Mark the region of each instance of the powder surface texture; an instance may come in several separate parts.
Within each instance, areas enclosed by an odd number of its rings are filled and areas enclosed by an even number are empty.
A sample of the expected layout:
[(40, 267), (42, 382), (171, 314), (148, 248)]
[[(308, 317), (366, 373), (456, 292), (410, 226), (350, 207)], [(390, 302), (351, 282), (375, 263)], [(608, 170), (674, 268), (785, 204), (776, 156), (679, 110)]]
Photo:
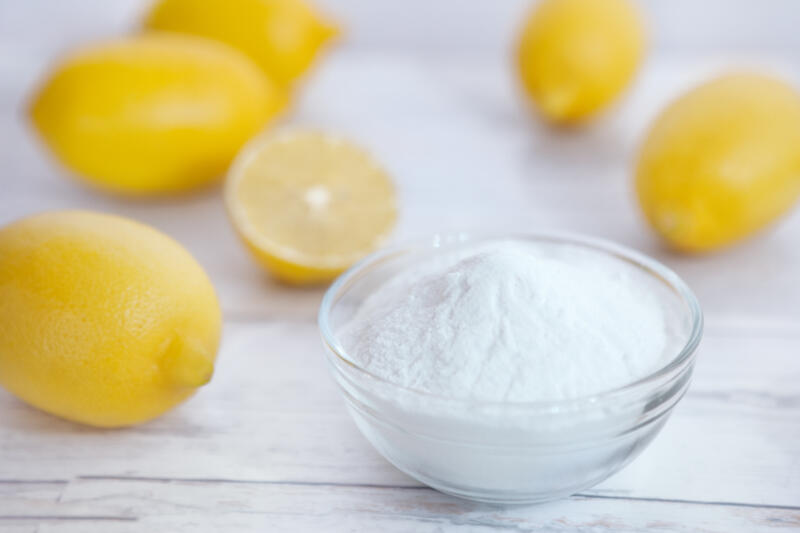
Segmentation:
[(562, 244), (537, 244), (520, 241), (496, 241), (430, 257), (393, 277), (365, 300), (344, 330), (343, 341), (350, 356), (367, 371), (402, 386), (442, 396), (492, 402), (517, 402), (562, 400), (595, 394), (634, 382), (665, 364), (667, 337), (664, 312), (649, 277), (635, 267), (602, 253)]

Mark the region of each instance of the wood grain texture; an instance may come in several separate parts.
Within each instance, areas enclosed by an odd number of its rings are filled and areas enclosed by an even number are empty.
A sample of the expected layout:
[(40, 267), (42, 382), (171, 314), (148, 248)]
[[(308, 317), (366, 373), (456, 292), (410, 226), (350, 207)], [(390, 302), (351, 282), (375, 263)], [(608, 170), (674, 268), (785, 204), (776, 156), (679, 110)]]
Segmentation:
[[(180, 409), (150, 424), (121, 431), (92, 430), (54, 419), (5, 396), (0, 397), (4, 430), (0, 443), (0, 491), (0, 516), (79, 516), (83, 525), (63, 524), (67, 531), (101, 520), (107, 531), (127, 531), (131, 524), (106, 524), (107, 517), (135, 518), (151, 528), (188, 528), (200, 518), (173, 500), (184, 498), (195, 501), (210, 524), (246, 524), (255, 530), (271, 518), (289, 530), (284, 513), (304, 516), (297, 531), (313, 526), (324, 528), (328, 521), (314, 522), (316, 505), (334, 506), (344, 517), (365, 508), (363, 527), (390, 527), (382, 521), (397, 522), (398, 532), (422, 520), (432, 505), (441, 508), (432, 523), (440, 525), (459, 520), (446, 509), (473, 514), (473, 506), (422, 488), (382, 460), (361, 437), (349, 419), (324, 364), (314, 323), (302, 322), (229, 324), (216, 377), (209, 387)], [(557, 505), (558, 511), (532, 511), (528, 508), (508, 508), (503, 516), (522, 520), (520, 529), (532, 528), (543, 515), (549, 522), (546, 531), (566, 530), (606, 519), (608, 532), (622, 525), (633, 532), (659, 517), (688, 531), (712, 524), (710, 531), (756, 530), (797, 525), (800, 452), (800, 397), (796, 385), (800, 376), (800, 339), (743, 338), (712, 334), (705, 340), (692, 387), (659, 437), (630, 467), (580, 498)], [(489, 525), (478, 506), (479, 521), (460, 524), (478, 532)], [(224, 511), (217, 500), (242, 501), (238, 510)], [(288, 510), (263, 507), (261, 501), (278, 498)], [(388, 497), (404, 510), (382, 509)], [(571, 519), (559, 527), (561, 515), (566, 512)]]
[[(417, 532), (462, 531), (630, 532), (648, 530), (728, 532), (738, 527), (754, 532), (769, 531), (772, 527), (786, 529), (800, 526), (800, 509), (734, 506), (725, 504), (699, 504), (690, 502), (625, 499), (612, 500), (590, 496), (580, 496), (545, 506), (506, 508), (457, 501), (428, 489), (282, 484), (180, 482), (170, 481), (115, 481), (81, 480), (66, 488), (57, 506), (45, 499), (29, 508), (40, 516), (58, 517), (44, 522), (40, 531), (123, 532), (131, 531), (174, 532), (203, 530), (286, 531), (364, 531)], [(25, 518), (8, 518), (8, 522), (22, 526)]]
[[(657, 50), (625, 99), (611, 113), (583, 130), (553, 132), (534, 120), (517, 91), (505, 58), (493, 55), (500, 46), (469, 54), (428, 53), (398, 50), (391, 34), (386, 47), (347, 42), (308, 80), (283, 126), (303, 125), (344, 133), (370, 148), (395, 177), (403, 205), (396, 240), (425, 236), (435, 231), (528, 231), (550, 229), (577, 231), (608, 238), (644, 251), (675, 269), (698, 292), (708, 323), (692, 386), (659, 437), (632, 465), (592, 490), (558, 503), (532, 507), (492, 507), (459, 501), (423, 487), (385, 462), (356, 431), (327, 372), (314, 320), (323, 289), (288, 289), (267, 279), (250, 260), (230, 228), (216, 187), (185, 198), (138, 203), (99, 194), (71, 180), (48, 157), (25, 123), (25, 98), (63, 45), (125, 28), (142, 5), (134, 0), (116, 5), (86, 0), (74, 10), (64, 9), (38, 33), (5, 28), (2, 24), (31, 25), (38, 1), (18, 10), (0, 6), (0, 56), (0, 224), (45, 209), (79, 207), (119, 213), (152, 224), (181, 241), (206, 268), (218, 290), (227, 320), (216, 378), (187, 404), (153, 423), (117, 432), (78, 427), (31, 409), (0, 390), (0, 531), (4, 533), (243, 531), (490, 531), (601, 532), (646, 530), (724, 532), (800, 531), (800, 245), (800, 211), (749, 242), (715, 256), (683, 257), (666, 252), (641, 221), (630, 187), (630, 171), (640, 136), (658, 110), (678, 92), (729, 63), (732, 57)], [(800, 82), (793, 49), (752, 55), (753, 60)]]

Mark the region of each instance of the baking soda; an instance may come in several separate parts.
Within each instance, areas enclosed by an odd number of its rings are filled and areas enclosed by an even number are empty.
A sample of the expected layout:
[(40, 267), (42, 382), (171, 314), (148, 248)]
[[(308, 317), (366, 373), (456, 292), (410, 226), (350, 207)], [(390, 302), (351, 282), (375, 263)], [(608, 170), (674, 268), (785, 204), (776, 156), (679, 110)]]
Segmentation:
[(567, 245), (539, 244), (510, 240), (477, 245), (430, 258), (395, 276), (366, 299), (344, 330), (344, 343), (355, 362), (373, 374), (407, 388), (446, 397), (489, 402), (523, 402), (561, 400), (587, 396), (620, 387), (640, 379), (666, 363), (668, 334), (666, 330), (664, 312), (645, 275), (635, 267), (612, 257)]

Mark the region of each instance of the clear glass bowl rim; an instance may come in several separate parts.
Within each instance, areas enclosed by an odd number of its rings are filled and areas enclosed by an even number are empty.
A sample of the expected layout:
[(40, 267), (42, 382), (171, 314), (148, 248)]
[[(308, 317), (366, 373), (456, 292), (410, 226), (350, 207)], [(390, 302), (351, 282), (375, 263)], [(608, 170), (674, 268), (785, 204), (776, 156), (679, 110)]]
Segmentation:
[[(364, 377), (378, 382), (388, 387), (435, 401), (459, 404), (466, 406), (517, 408), (536, 411), (555, 412), (591, 406), (596, 407), (630, 396), (636, 397), (647, 396), (691, 368), (697, 348), (702, 338), (704, 321), (700, 305), (692, 290), (675, 272), (658, 261), (628, 247), (604, 239), (566, 232), (489, 233), (459, 232), (435, 233), (426, 239), (420, 239), (383, 248), (365, 257), (339, 276), (328, 289), (323, 297), (318, 315), (318, 324), (324, 344), (340, 363)], [(651, 373), (629, 384), (590, 395), (561, 400), (520, 402), (478, 401), (472, 399), (444, 396), (400, 385), (366, 370), (349, 357), (331, 327), (330, 316), (339, 296), (363, 272), (386, 259), (401, 253), (427, 249), (449, 248), (454, 246), (494, 240), (513, 240), (560, 243), (604, 253), (616, 259), (628, 262), (663, 283), (680, 297), (688, 308), (691, 327), (687, 340), (676, 356), (663, 366)]]

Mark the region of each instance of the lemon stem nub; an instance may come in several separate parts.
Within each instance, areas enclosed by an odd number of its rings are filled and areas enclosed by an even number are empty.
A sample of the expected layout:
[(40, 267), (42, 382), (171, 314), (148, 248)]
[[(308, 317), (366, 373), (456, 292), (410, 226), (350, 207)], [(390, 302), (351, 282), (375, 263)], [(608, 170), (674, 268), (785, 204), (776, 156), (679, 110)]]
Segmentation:
[(176, 337), (171, 343), (165, 354), (163, 362), (165, 373), (169, 380), (177, 386), (196, 388), (207, 384), (213, 375), (214, 367), (213, 363), (204, 352), (192, 345), (192, 343)]
[(318, 31), (322, 42), (339, 38), (343, 33), (339, 26), (325, 22), (321, 22), (318, 28)]
[(561, 88), (542, 92), (539, 103), (545, 115), (556, 120), (563, 120), (568, 118), (573, 110), (577, 96), (577, 91), (567, 88)]

